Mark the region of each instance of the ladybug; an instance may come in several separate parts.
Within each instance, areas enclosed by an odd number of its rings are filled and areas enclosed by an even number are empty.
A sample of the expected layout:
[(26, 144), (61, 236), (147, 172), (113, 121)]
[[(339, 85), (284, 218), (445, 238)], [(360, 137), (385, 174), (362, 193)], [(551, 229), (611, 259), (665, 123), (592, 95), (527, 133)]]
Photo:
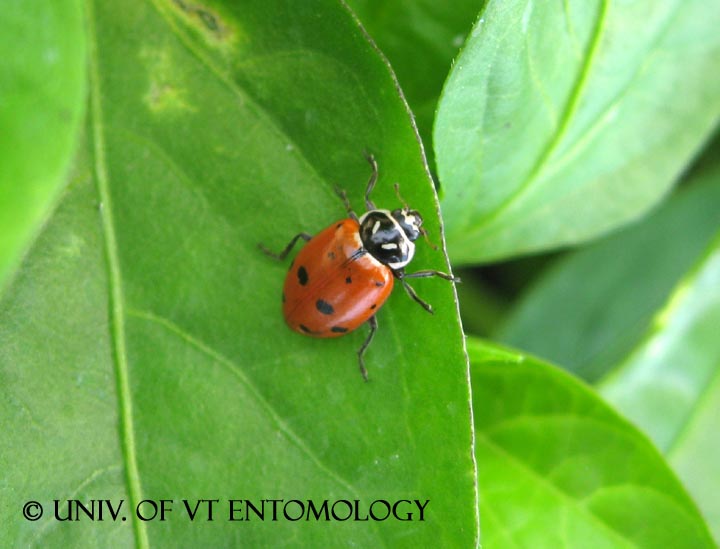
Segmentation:
[(365, 190), (365, 201), (368, 211), (358, 218), (352, 209), (345, 191), (335, 188), (350, 217), (335, 222), (315, 236), (304, 233), (298, 233), (280, 253), (275, 254), (260, 244), (260, 249), (269, 256), (283, 261), (300, 239), (307, 242), (292, 262), (285, 280), (282, 297), (284, 318), (291, 329), (303, 335), (320, 338), (340, 337), (355, 330), (367, 322), (371, 330), (357, 353), (362, 376), (367, 382), (368, 378), (363, 357), (378, 328), (376, 314), (390, 295), (395, 279), (399, 280), (408, 294), (428, 312), (433, 313), (432, 307), (418, 296), (406, 279), (413, 278), (438, 277), (459, 283), (459, 278), (432, 269), (405, 274), (405, 268), (414, 256), (415, 242), (420, 235), (427, 236), (421, 215), (407, 206), (400, 197), (397, 183), (394, 190), (404, 207), (391, 211), (377, 208), (370, 198), (378, 177), (378, 165), (373, 155), (365, 155), (373, 170)]

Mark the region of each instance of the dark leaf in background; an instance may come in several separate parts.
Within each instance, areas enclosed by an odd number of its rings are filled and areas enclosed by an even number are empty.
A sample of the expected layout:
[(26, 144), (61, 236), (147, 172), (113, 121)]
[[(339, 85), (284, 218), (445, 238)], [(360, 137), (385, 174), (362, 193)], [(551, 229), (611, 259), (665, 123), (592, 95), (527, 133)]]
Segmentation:
[(720, 171), (698, 175), (687, 187), (680, 189), (659, 209), (641, 222), (560, 260), (520, 300), (497, 335), (502, 341), (562, 365), (587, 380), (594, 381), (624, 359), (641, 341), (648, 329), (654, 316), (663, 305), (675, 286), (704, 252), (720, 225)]
[(457, 56), (481, 10), (487, 0), (455, 0), (451, 2), (439, 2), (431, 0), (347, 0), (379, 47), (387, 57), (396, 73), (404, 94), (414, 114), (430, 165), (434, 171), (434, 159), (432, 143), (432, 130), (439, 97), (453, 60)]

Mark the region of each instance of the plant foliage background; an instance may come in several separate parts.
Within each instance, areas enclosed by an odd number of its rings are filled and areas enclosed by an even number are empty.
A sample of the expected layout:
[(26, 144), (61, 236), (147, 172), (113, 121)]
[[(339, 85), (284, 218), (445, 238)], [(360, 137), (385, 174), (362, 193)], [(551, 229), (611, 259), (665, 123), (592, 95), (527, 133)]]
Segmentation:
[[(335, 2), (139, 0), (120, 2), (11, 0), (0, 23), (0, 416), (4, 437), (0, 450), (0, 538), (6, 546), (331, 545), (538, 547), (713, 547), (720, 539), (717, 418), (720, 412), (720, 168), (714, 133), (720, 114), (720, 1), (463, 1), (450, 4), (413, 0)], [(396, 208), (392, 184), (399, 181), (404, 199), (423, 213), (432, 239), (447, 244), (448, 255), (419, 242), (416, 269), (461, 267), (460, 304), (466, 344), (452, 287), (440, 280), (417, 280), (416, 289), (437, 311), (430, 317), (398, 290), (378, 316), (380, 330), (367, 356), (371, 383), (362, 383), (354, 355), (365, 330), (334, 341), (310, 340), (286, 330), (278, 308), (285, 267), (258, 253), (258, 242), (279, 249), (299, 230), (315, 232), (346, 215), (332, 188), (341, 185), (359, 210), (368, 170), (363, 150), (376, 154), (381, 172), (375, 203)], [(178, 513), (165, 523), (134, 520), (131, 510), (141, 499), (430, 499), (425, 522), (192, 522)], [(124, 499), (128, 521), (52, 521), (52, 500)], [(21, 518), (22, 505), (30, 499), (46, 505), (46, 516), (34, 523)]]

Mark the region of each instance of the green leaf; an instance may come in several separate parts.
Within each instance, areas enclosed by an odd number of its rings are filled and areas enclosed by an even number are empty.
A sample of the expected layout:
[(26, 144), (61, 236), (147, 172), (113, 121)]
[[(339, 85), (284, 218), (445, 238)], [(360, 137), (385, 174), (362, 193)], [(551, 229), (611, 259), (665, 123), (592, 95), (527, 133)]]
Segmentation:
[(562, 365), (587, 380), (596, 380), (623, 359), (641, 342), (655, 314), (661, 307), (674, 287), (704, 252), (718, 228), (718, 212), (720, 201), (720, 170), (702, 173), (692, 181), (690, 186), (679, 189), (663, 206), (643, 221), (580, 251), (566, 256), (550, 268), (515, 307), (498, 336), (502, 341)]
[(720, 448), (717, 430), (717, 419), (720, 415), (720, 342), (717, 337), (720, 324), (720, 231), (694, 269), (677, 288), (664, 309), (658, 314), (647, 338), (623, 364), (599, 384), (603, 395), (629, 418), (646, 431), (665, 455), (696, 498), (712, 528), (716, 539), (720, 542), (720, 469), (717, 458)]
[(432, 153), (432, 127), (441, 90), (453, 60), (457, 54), (486, 0), (456, 0), (451, 3), (431, 0), (348, 0), (350, 5), (392, 65), (407, 100), (412, 110), (432, 168), (434, 164)]
[(606, 405), (584, 385), (564, 372), (527, 356), (486, 344), (471, 337), (468, 341), (473, 387), (473, 403), (484, 547), (570, 547), (648, 547), (698, 548), (714, 546), (706, 527), (694, 505), (657, 451), (647, 439)]
[(82, 26), (82, 12), (79, 0), (58, 0), (49, 3), (41, 0), (12, 0), (4, 2), (0, 24), (0, 293), (48, 214), (64, 183), (80, 127), (85, 94), (85, 39)]
[(585, 241), (638, 217), (661, 199), (716, 124), (720, 113), (720, 11), (717, 0), (644, 0), (633, 2), (571, 0), (564, 2), (529, 2), (522, 0), (491, 0), (471, 34), (448, 79), (439, 106), (433, 137), (440, 180), (446, 191), (443, 202), (450, 256), (458, 263), (486, 261)]
[[(332, 187), (344, 186), (356, 208), (360, 208), (369, 171), (362, 149), (377, 153), (381, 175), (374, 198), (379, 205), (396, 207), (392, 183), (399, 180), (404, 198), (424, 214), (430, 233), (440, 236), (437, 202), (412, 125), (389, 70), (346, 9), (337, 3), (218, 2), (89, 2), (91, 106), (87, 129), (88, 147), (77, 163), (76, 177), (0, 304), (0, 376), (5, 395), (0, 404), (2, 432), (0, 515), (4, 516), (0, 545), (84, 546), (205, 546), (328, 546), (416, 546), (424, 539), (446, 546), (471, 547), (478, 535), (467, 366), (452, 285), (439, 279), (418, 280), (414, 287), (436, 310), (428, 316), (399, 289), (379, 314), (379, 330), (366, 356), (371, 382), (362, 382), (355, 353), (367, 335), (366, 327), (337, 340), (310, 339), (289, 331), (281, 316), (281, 290), (287, 266), (260, 253), (257, 243), (279, 250), (298, 231), (316, 232), (347, 215)], [(430, 499), (423, 522), (377, 521), (227, 521), (229, 499), (266, 499), (359, 500), (363, 510), (375, 500)], [(52, 499), (124, 499), (126, 521), (59, 523), (51, 519)], [(133, 508), (145, 498), (174, 500), (173, 511), (165, 522), (134, 520)], [(219, 498), (214, 522), (190, 521), (180, 501)], [(447, 258), (419, 241), (414, 267), (448, 269)], [(46, 505), (46, 516), (36, 523), (21, 519), (22, 502), (33, 499)]]

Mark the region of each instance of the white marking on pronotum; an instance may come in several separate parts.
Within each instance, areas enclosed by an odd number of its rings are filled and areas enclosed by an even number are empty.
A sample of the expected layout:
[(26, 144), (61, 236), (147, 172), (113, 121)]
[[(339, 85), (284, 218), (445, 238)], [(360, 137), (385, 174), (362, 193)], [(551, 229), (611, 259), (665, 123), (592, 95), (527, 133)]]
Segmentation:
[(380, 226), (380, 221), (376, 221), (374, 225), (373, 224), (372, 234), (374, 235), (378, 230)]
[[(369, 253), (365, 253), (360, 260), (364, 260), (363, 261), (367, 260), (371, 261), (374, 266), (379, 267), (385, 266), (373, 256)], [(359, 250), (363, 248), (363, 244), (359, 232), (355, 232), (355, 233), (351, 235), (356, 248)]]
[(385, 243), (380, 246), (384, 249), (397, 249), (397, 247), (398, 247), (396, 243), (391, 242), (389, 243)]

